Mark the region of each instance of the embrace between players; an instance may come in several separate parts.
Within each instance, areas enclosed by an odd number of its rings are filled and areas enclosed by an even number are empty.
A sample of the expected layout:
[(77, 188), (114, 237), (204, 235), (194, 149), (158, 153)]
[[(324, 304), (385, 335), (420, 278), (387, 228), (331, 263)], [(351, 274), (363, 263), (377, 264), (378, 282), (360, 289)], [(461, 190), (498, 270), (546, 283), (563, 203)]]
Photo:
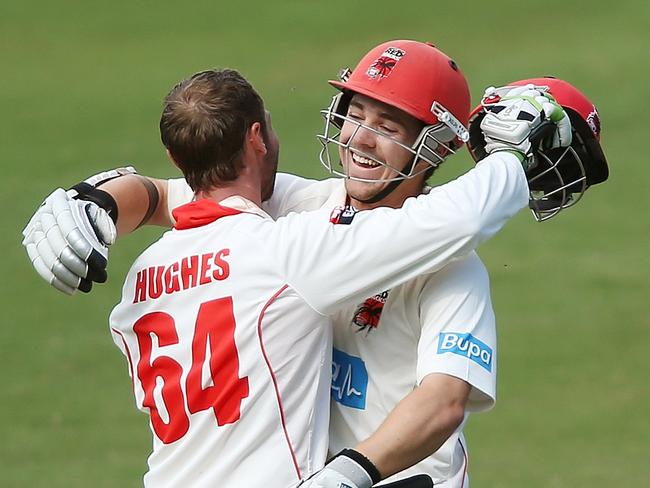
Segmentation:
[[(366, 54), (353, 71), (330, 83), (341, 91), (323, 113), (325, 121), (320, 158), (327, 168), (344, 178), (318, 181), (277, 173), (279, 145), (261, 98), (237, 71), (224, 69), (200, 72), (176, 85), (166, 98), (160, 124), (161, 137), (171, 161), (183, 172), (184, 179), (164, 181), (138, 176), (131, 168), (101, 173), (67, 191), (58, 189), (45, 200), (24, 231), (24, 242), (34, 267), (43, 278), (62, 292), (89, 291), (93, 281), (105, 281), (108, 249), (119, 233), (128, 233), (145, 223), (175, 227), (139, 256), (125, 279), (122, 300), (109, 317), (113, 340), (126, 356), (138, 408), (149, 414), (154, 443), (144, 484), (153, 487), (179, 486), (368, 488), (380, 482), (410, 483), (402, 486), (468, 487), (468, 455), (462, 430), (470, 412), (488, 410), (495, 402), (497, 346), (487, 271), (473, 250), (527, 204), (540, 221), (575, 203), (589, 186), (607, 180), (607, 164), (599, 144), (600, 124), (594, 105), (569, 83), (551, 78), (524, 80), (489, 91), (471, 115), (468, 85), (456, 63), (429, 43), (399, 40), (381, 44)], [(453, 182), (429, 189), (425, 183), (440, 163), (467, 143), (478, 165)]]

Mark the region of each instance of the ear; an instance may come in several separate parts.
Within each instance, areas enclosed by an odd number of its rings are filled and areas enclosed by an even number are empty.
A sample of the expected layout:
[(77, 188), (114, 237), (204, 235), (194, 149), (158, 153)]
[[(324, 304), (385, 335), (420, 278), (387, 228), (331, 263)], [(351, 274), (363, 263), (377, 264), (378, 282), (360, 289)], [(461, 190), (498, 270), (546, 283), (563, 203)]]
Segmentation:
[(267, 154), (267, 149), (264, 141), (263, 132), (263, 128), (259, 122), (254, 122), (250, 127), (247, 134), (247, 139), (249, 143), (255, 152), (259, 153), (263, 156)]
[(166, 153), (168, 158), (176, 167), (180, 169), (180, 167), (176, 160), (174, 158), (169, 149), (166, 149)]

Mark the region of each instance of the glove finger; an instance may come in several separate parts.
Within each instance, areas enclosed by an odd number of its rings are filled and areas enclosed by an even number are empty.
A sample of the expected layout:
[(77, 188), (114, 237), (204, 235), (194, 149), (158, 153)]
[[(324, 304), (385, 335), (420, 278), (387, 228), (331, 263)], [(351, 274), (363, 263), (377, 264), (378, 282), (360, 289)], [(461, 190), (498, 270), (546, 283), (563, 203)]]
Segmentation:
[(567, 147), (571, 145), (572, 141), (572, 131), (570, 122), (567, 116), (565, 118), (556, 123), (557, 128), (554, 135), (551, 145), (552, 148), (563, 147)]
[(68, 295), (72, 295), (75, 293), (76, 289), (69, 286), (59, 280), (55, 277), (51, 283), (52, 286), (58, 290)]
[(34, 236), (37, 251), (43, 262), (51, 271), (54, 276), (67, 285), (74, 288), (78, 287), (79, 282), (81, 278), (68, 269), (57, 257), (51, 248), (50, 244), (46, 238), (45, 234), (41, 232), (37, 232)]
[(55, 217), (61, 233), (63, 237), (74, 253), (78, 255), (84, 262), (88, 257), (92, 250), (92, 246), (83, 235), (75, 221), (67, 201), (55, 201), (53, 205), (53, 213)]
[(89, 293), (90, 292), (92, 288), (93, 282), (87, 279), (82, 279), (80, 282), (78, 289), (83, 292), (85, 293)]
[(107, 281), (107, 273), (106, 269), (107, 263), (106, 259), (100, 254), (93, 251), (90, 256), (88, 262), (88, 272), (86, 276), (86, 279), (99, 283), (103, 283)]
[(71, 249), (61, 233), (55, 217), (49, 213), (44, 213), (41, 220), (42, 222), (43, 231), (50, 246), (55, 255), (63, 264), (67, 268), (78, 277), (82, 278), (87, 276), (88, 270), (85, 262), (74, 253)]
[(546, 119), (554, 121), (557, 121), (557, 116), (556, 112), (561, 109), (557, 105), (552, 103), (543, 97), (539, 97), (538, 100), (539, 101)]
[(568, 116), (566, 116), (557, 123), (558, 129), (558, 133), (560, 136), (560, 142), (561, 146), (566, 147), (572, 144), (572, 128), (570, 120)]
[(32, 242), (25, 246), (33, 266), (36, 271), (47, 283), (66, 294), (71, 295), (75, 293), (75, 288), (68, 285), (62, 282), (54, 276), (48, 267), (46, 266), (38, 252), (36, 245)]
[(530, 90), (531, 85), (527, 85), (523, 86), (519, 86), (515, 87), (509, 89), (505, 95), (505, 96), (510, 97), (519, 97), (523, 93), (526, 91)]

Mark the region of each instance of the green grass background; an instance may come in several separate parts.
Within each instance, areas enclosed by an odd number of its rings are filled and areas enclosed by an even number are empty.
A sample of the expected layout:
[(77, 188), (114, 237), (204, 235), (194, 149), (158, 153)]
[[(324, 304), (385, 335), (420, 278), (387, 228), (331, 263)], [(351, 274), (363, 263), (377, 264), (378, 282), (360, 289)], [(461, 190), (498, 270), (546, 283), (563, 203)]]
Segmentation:
[[(18, 1), (0, 0), (0, 202), (1, 206), (0, 355), (3, 376), (0, 398), (0, 487), (119, 487), (140, 485), (151, 443), (145, 416), (135, 410), (125, 362), (110, 340), (106, 321), (130, 262), (160, 231), (146, 230), (124, 239), (112, 251), (109, 282), (89, 295), (65, 297), (44, 284), (32, 270), (20, 245), (20, 231), (42, 198), (56, 185), (67, 186), (96, 171), (130, 162), (147, 175), (172, 176), (176, 171), (166, 162), (156, 129), (163, 96), (175, 82), (197, 70), (214, 66), (237, 67), (253, 82), (267, 102), (282, 142), (281, 169), (324, 178), (316, 158), (320, 110), (334, 92), (325, 82), (343, 66), (352, 65), (374, 44), (398, 37), (432, 41), (455, 58), (470, 81), (475, 103), (485, 87), (524, 77), (553, 74), (575, 83), (597, 103), (602, 117), (603, 143), (612, 168), (609, 182), (591, 189), (578, 206), (548, 223), (538, 224), (524, 211), (480, 251), (492, 276), (493, 297), (499, 321), (499, 400), (494, 411), (472, 417), (469, 424), (470, 470), (474, 487), (538, 487), (649, 486), (650, 399), (649, 261), (648, 97), (650, 4), (641, 0), (575, 2), (551, 0), (541, 3), (494, 0), (490, 2), (380, 1), (193, 1)], [(472, 166), (465, 152), (449, 160), (433, 182), (443, 182)]]

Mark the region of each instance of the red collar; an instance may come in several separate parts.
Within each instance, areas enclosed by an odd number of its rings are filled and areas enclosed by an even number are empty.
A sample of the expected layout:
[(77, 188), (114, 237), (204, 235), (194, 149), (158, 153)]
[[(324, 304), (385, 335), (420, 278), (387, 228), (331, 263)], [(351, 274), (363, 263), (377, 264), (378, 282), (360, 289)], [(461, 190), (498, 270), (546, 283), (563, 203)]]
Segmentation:
[(215, 221), (220, 218), (227, 216), (243, 213), (239, 210), (221, 205), (209, 199), (203, 199), (191, 202), (176, 208), (171, 212), (176, 222), (175, 229), (182, 230), (194, 228), (206, 225)]

